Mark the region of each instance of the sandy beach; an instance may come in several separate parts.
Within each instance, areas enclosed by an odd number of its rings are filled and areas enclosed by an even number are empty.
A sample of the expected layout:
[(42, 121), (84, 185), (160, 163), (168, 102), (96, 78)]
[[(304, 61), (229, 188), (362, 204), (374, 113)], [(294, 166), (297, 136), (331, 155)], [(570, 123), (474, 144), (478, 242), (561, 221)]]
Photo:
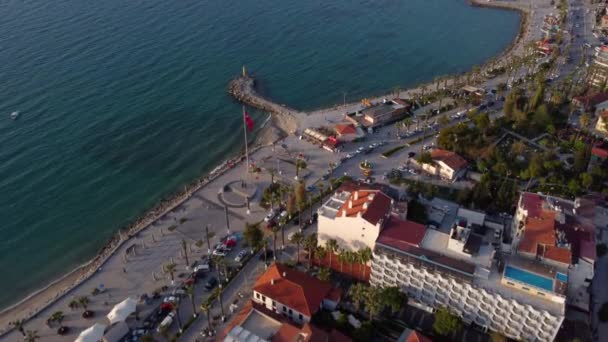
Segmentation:
[[(10, 331), (9, 322), (18, 319), (28, 320), (37, 317), (39, 313), (60, 300), (64, 300), (75, 292), (77, 288), (85, 286), (91, 288), (95, 286), (90, 280), (99, 270), (107, 265), (111, 259), (123, 258), (120, 252), (139, 238), (141, 233), (158, 223), (175, 217), (174, 213), (189, 199), (198, 191), (202, 189), (212, 181), (216, 181), (245, 158), (242, 154), (224, 162), (215, 169), (213, 173), (204, 176), (188, 185), (173, 196), (162, 201), (149, 211), (145, 215), (117, 233), (99, 252), (92, 260), (64, 275), (45, 287), (33, 293), (26, 298), (0, 312), (0, 338)], [(261, 106), (273, 114), (271, 119), (257, 134), (256, 144), (249, 149), (251, 154), (264, 146), (271, 145), (297, 131), (306, 117), (338, 110), (343, 111), (360, 106), (360, 102), (352, 102), (343, 107), (325, 108), (306, 113), (280, 106), (276, 107)], [(530, 28), (535, 17), (528, 16), (527, 2), (522, 1), (502, 2), (488, 2), (477, 0), (472, 0), (476, 5), (517, 10), (523, 13), (521, 30), (513, 43), (502, 53), (495, 58), (501, 61), (495, 64), (505, 63), (511, 57), (524, 51), (526, 42), (530, 40)], [(423, 87), (433, 88), (434, 82), (430, 82), (425, 85), (399, 92), (398, 96), (407, 97), (420, 92)], [(454, 82), (454, 77), (446, 76), (441, 83), (443, 85), (446, 79), (448, 85)], [(374, 97), (379, 100), (390, 95)], [(490, 65), (486, 64), (482, 68), (482, 70)], [(254, 97), (259, 94), (249, 94)]]

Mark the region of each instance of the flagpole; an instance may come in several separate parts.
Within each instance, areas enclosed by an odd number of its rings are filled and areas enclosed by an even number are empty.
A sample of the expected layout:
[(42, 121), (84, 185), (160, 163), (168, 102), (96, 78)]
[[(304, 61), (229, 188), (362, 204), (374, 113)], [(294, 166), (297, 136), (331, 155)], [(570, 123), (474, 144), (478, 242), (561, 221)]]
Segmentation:
[(242, 106), (243, 114), (242, 112), (243, 122), (244, 134), (245, 144), (246, 164), (245, 173), (245, 177), (247, 181), (248, 179), (249, 169), (250, 165), (249, 163), (248, 148), (247, 129), (247, 124), (245, 118), (245, 105)]

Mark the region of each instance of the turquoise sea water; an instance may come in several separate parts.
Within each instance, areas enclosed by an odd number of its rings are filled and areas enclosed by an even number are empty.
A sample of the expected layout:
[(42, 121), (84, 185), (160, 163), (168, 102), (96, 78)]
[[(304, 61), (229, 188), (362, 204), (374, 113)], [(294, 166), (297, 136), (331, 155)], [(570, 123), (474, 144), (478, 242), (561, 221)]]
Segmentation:
[[(228, 155), (240, 149), (241, 134), (231, 134), (240, 122), (240, 107), (225, 94), (228, 80), (240, 71), (242, 64), (261, 78), (266, 93), (279, 101), (304, 110), (341, 102), (343, 90), (353, 99), (428, 80), (438, 75), (464, 71), (503, 50), (516, 35), (520, 18), (513, 12), (469, 7), (463, 0), (265, 0), (249, 1), (223, 0), (103, 0), (8, 0), (0, 3), (0, 206), (0, 307), (12, 303), (93, 256), (117, 229)], [(261, 123), (265, 114), (253, 112), (254, 121)], [(20, 110), (19, 120), (11, 121), (8, 114)]]

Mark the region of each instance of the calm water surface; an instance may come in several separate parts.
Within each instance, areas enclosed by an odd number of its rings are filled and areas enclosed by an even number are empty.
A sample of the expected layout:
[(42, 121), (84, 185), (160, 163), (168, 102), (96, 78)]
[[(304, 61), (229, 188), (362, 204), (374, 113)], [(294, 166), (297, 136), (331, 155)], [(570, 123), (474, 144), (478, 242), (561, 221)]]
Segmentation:
[[(118, 228), (205, 171), (240, 147), (241, 134), (231, 134), (240, 122), (239, 107), (226, 94), (227, 81), (244, 65), (261, 77), (268, 94), (279, 101), (304, 110), (341, 102), (345, 90), (352, 99), (414, 84), (442, 74), (466, 70), (503, 50), (516, 35), (520, 16), (512, 12), (468, 7), (464, 0), (259, 0), (255, 1), (215, 0), (104, 0), (9, 0), (0, 2), (0, 214), (0, 307), (14, 302), (94, 255)], [(12, 111), (22, 112), (18, 121), (8, 119)], [(259, 124), (263, 119), (263, 113), (252, 113)]]

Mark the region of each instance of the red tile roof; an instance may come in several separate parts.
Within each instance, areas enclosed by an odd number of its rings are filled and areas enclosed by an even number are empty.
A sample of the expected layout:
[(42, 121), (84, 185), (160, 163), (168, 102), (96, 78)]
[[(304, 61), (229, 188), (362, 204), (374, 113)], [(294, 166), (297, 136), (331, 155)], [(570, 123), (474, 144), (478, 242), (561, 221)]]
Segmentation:
[(468, 162), (460, 156), (454, 152), (441, 149), (435, 149), (431, 152), (431, 156), (434, 161), (441, 161), (449, 167), (454, 170), (458, 170), (464, 168), (468, 165)]
[(351, 124), (337, 124), (335, 127), (336, 132), (340, 135), (351, 134), (356, 134), (357, 132), (356, 128)]
[(378, 241), (384, 244), (398, 248), (403, 244), (407, 244), (415, 246), (420, 246), (426, 232), (426, 228), (424, 225), (408, 220), (402, 220), (395, 216), (391, 216), (379, 236), (377, 240)]
[(602, 92), (598, 93), (578, 96), (577, 95), (574, 99), (576, 100), (586, 107), (593, 107), (600, 103), (605, 101), (608, 100), (608, 93)]
[(554, 246), (556, 241), (555, 236), (555, 213), (545, 212), (542, 217), (528, 217), (526, 220), (524, 234), (518, 246), (518, 250), (526, 253), (537, 254), (539, 244), (551, 246)]
[(390, 212), (391, 206), (391, 199), (383, 193), (377, 190), (353, 190), (338, 212), (337, 216), (341, 218), (344, 214), (349, 217), (355, 217), (359, 214), (361, 214), (362, 218), (375, 225)]
[(253, 290), (261, 294), (285, 305), (307, 316), (311, 317), (320, 307), (323, 299), (330, 294), (332, 287), (330, 283), (322, 281), (303, 272), (275, 263), (267, 269), (265, 273), (260, 276), (254, 285)]
[(280, 328), (273, 336), (271, 340), (273, 342), (291, 342), (298, 341), (298, 337), (301, 329), (288, 323), (283, 323)]
[(431, 342), (433, 341), (429, 338), (414, 330), (414, 331), (411, 332), (406, 341), (407, 342)]
[(545, 246), (543, 254), (544, 258), (550, 259), (559, 262), (569, 265), (572, 263), (572, 255), (570, 249), (553, 246)]
[(301, 328), (296, 327), (290, 323), (284, 322), (280, 328), (271, 339), (272, 342), (351, 342), (351, 339), (338, 331), (334, 329), (329, 333), (311, 324), (307, 323)]
[(544, 200), (541, 196), (535, 193), (524, 192), (521, 196), (522, 198), (521, 205), (528, 213), (527, 215), (530, 217), (539, 217), (543, 211), (542, 207)]
[(604, 159), (608, 158), (608, 150), (603, 149), (596, 147), (592, 147), (591, 154), (597, 157)]

